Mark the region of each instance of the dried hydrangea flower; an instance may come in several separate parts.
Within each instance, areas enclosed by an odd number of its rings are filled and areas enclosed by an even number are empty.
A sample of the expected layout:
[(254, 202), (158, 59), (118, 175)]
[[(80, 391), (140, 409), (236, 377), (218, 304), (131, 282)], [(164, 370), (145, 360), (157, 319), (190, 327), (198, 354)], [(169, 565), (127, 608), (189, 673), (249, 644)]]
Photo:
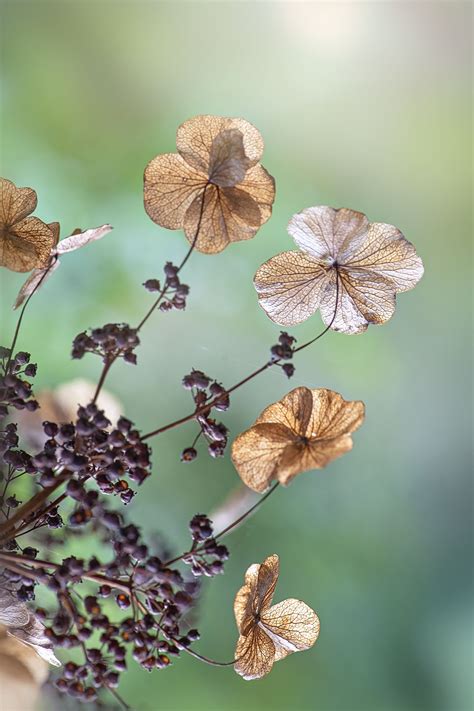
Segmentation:
[(364, 404), (360, 401), (345, 401), (339, 393), (326, 389), (309, 389), (305, 387), (298, 387), (290, 392), (278, 402), (271, 405), (263, 411), (252, 427), (238, 436), (232, 444), (232, 460), (243, 482), (256, 492), (264, 492), (275, 478), (285, 486), (300, 472), (323, 468), (334, 459), (351, 450), (352, 446), (351, 435), (364, 421)]
[(222, 251), (229, 243), (252, 238), (258, 230), (270, 217), (275, 194), (274, 180), (259, 163), (263, 150), (263, 139), (255, 127), (243, 119), (204, 115), (188, 120), (179, 127), (177, 133), (177, 154), (170, 153), (157, 156), (147, 165), (144, 175), (144, 202), (146, 211), (154, 222), (169, 229), (183, 229), (187, 238), (199, 251), (209, 254)]
[(43, 267), (34, 269), (20, 289), (14, 307), (16, 309), (23, 304), (26, 299), (39, 289), (60, 265), (60, 261), (59, 257), (63, 254), (75, 251), (88, 244), (101, 238), (113, 229), (111, 225), (107, 224), (102, 226), (84, 231), (77, 229), (69, 236), (59, 241), (60, 226), (59, 223), (53, 223), (55, 234), (55, 241), (50, 252), (49, 258)]
[(9, 180), (0, 177), (0, 265), (17, 272), (25, 272), (44, 266), (48, 263), (51, 251), (58, 241), (59, 235), (59, 227), (57, 223), (46, 224), (38, 218), (29, 216), (35, 210), (37, 203), (37, 194), (32, 188), (18, 188)]
[(320, 624), (317, 614), (301, 600), (287, 599), (271, 607), (272, 600), (279, 574), (279, 557), (275, 554), (266, 558), (262, 564), (254, 564), (249, 567), (245, 575), (245, 585), (239, 589), (235, 598), (234, 609), (237, 626), (240, 634), (236, 649), (234, 670), (246, 680), (259, 679), (270, 672), (274, 662), (282, 659), (293, 652), (307, 650), (315, 643), (319, 634)]
[(319, 308), (323, 322), (334, 330), (354, 335), (366, 330), (369, 324), (383, 324), (394, 314), (397, 293), (412, 289), (423, 275), (423, 265), (414, 248), (396, 227), (382, 223), (370, 223), (364, 214), (345, 208), (336, 210), (330, 207), (322, 206), (308, 208), (293, 216), (288, 225), (288, 231), (302, 251), (287, 251), (270, 259), (258, 269), (254, 281), (260, 304), (272, 320), (281, 325), (295, 325), (305, 320)]

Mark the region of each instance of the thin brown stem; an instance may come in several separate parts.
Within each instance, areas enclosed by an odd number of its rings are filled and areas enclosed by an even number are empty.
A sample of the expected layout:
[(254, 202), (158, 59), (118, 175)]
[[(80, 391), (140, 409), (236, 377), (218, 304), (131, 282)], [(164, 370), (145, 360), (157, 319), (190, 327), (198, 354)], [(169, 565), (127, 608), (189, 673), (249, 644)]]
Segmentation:
[[(244, 520), (264, 502), (279, 486), (279, 482), (277, 482), (249, 509), (243, 514), (217, 534), (214, 537), (215, 540), (219, 539), (235, 527)], [(167, 567), (181, 560), (186, 556), (190, 554), (205, 552), (205, 546), (201, 546), (185, 552), (178, 556), (168, 561), (164, 565)]]
[(30, 301), (33, 295), (34, 295), (41, 285), (54, 265), (56, 260), (53, 259), (50, 264), (33, 290), (26, 300), (22, 307), (17, 323), (12, 342), (10, 349), (8, 360), (4, 368), (4, 375), (8, 372), (9, 368), (13, 355), (14, 350), (17, 342), (21, 326), (25, 312)]
[[(267, 362), (234, 385), (226, 390), (214, 399), (206, 403), (198, 408), (193, 412), (168, 424), (142, 435), (141, 440), (143, 441), (187, 422), (210, 409), (221, 399), (223, 395), (231, 393), (273, 366), (281, 364), (281, 359), (275, 359)], [(314, 343), (326, 334), (332, 326), (336, 317), (338, 305), (339, 289), (339, 282), (340, 276), (336, 268), (336, 303), (334, 313), (330, 323), (314, 338), (293, 350), (293, 354), (297, 353)]]

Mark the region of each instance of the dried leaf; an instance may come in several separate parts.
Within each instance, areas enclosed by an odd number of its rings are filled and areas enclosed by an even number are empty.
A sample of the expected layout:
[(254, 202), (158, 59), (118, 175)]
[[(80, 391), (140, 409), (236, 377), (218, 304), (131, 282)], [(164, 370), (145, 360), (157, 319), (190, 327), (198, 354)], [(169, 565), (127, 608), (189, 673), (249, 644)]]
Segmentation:
[(247, 486), (257, 492), (264, 492), (275, 478), (285, 486), (299, 473), (313, 469), (320, 469), (352, 448), (351, 434), (362, 424), (364, 417), (364, 404), (359, 401), (346, 401), (336, 392), (326, 389), (311, 390), (303, 386), (293, 390), (282, 399), (266, 408), (252, 427), (238, 436), (232, 444), (232, 460), (240, 477)]
[(385, 323), (394, 314), (396, 293), (413, 288), (423, 275), (423, 265), (414, 248), (394, 226), (380, 223), (369, 223), (364, 214), (346, 209), (336, 210), (325, 206), (309, 208), (290, 219), (288, 231), (302, 251), (285, 252), (274, 257), (261, 266), (255, 275), (254, 282), (260, 304), (270, 318), (280, 325), (290, 326), (304, 321), (319, 308), (324, 324), (335, 330), (350, 334), (359, 333), (367, 329), (368, 325)]
[(144, 198), (145, 210), (154, 222), (169, 229), (183, 229), (187, 238), (199, 251), (210, 254), (220, 252), (231, 242), (252, 238), (270, 216), (275, 193), (274, 180), (258, 163), (263, 151), (263, 141), (257, 129), (244, 120), (209, 116), (198, 116), (179, 127), (177, 134), (177, 147), (180, 154), (166, 154), (155, 157), (146, 167), (144, 177)]
[(57, 254), (63, 254), (74, 251), (92, 242), (100, 239), (107, 234), (113, 229), (110, 224), (106, 224), (99, 227), (90, 229), (85, 231), (75, 231), (69, 236), (59, 242), (57, 246)]
[(52, 645), (49, 639), (44, 634), (44, 625), (40, 622), (29, 608), (11, 593), (3, 587), (0, 590), (0, 625), (4, 626), (8, 634), (14, 637), (20, 642), (34, 649), (35, 653), (51, 665), (60, 667), (60, 663), (55, 656), (52, 650)]
[(47, 281), (55, 270), (59, 267), (60, 263), (59, 259), (55, 259), (53, 258), (48, 267), (41, 269), (34, 269), (20, 289), (13, 307), (15, 309), (19, 308), (29, 297)]
[(37, 198), (35, 191), (30, 188), (18, 188), (10, 181), (0, 177), (0, 265), (17, 272), (25, 272), (35, 268), (43, 268), (48, 262), (51, 251), (55, 244), (56, 236), (55, 223), (48, 225), (37, 218), (27, 216), (36, 208)]
[(237, 592), (234, 604), (234, 610), (238, 629), (240, 634), (236, 648), (234, 670), (246, 680), (261, 678), (270, 672), (274, 663), (293, 652), (309, 649), (316, 641), (319, 634), (319, 619), (312, 609), (299, 600), (289, 599), (270, 607), (279, 574), (279, 557), (275, 554), (266, 558), (262, 565), (254, 564), (246, 571), (244, 586)]

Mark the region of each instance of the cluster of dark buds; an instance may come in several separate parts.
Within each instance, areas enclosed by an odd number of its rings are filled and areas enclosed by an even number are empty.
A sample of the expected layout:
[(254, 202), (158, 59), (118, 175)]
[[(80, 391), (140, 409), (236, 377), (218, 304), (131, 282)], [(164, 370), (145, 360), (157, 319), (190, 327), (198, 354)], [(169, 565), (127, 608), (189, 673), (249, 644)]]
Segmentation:
[(208, 577), (212, 577), (223, 572), (224, 568), (224, 562), (229, 558), (229, 552), (226, 546), (218, 543), (213, 534), (212, 522), (205, 514), (196, 514), (191, 520), (189, 526), (193, 542), (190, 551), (183, 556), (183, 562), (192, 566), (192, 574), (197, 577), (204, 575)]
[(25, 378), (30, 378), (35, 376), (37, 369), (36, 364), (30, 362), (30, 354), (22, 351), (10, 358), (10, 350), (0, 346), (0, 367), (4, 373), (0, 377), (0, 419), (6, 417), (11, 407), (19, 410), (24, 409), (31, 411), (38, 409), (39, 405), (33, 397), (32, 388), (32, 384)]
[(186, 306), (186, 299), (189, 292), (189, 286), (181, 282), (179, 278), (179, 267), (175, 266), (171, 262), (167, 262), (164, 268), (165, 278), (163, 287), (158, 279), (149, 279), (144, 284), (145, 288), (151, 292), (159, 292), (163, 299), (159, 305), (160, 311), (169, 311), (173, 309), (184, 310)]
[(131, 421), (123, 417), (119, 419), (115, 428), (110, 429), (110, 422), (96, 405), (91, 403), (85, 407), (79, 407), (75, 424), (58, 425), (52, 422), (43, 422), (43, 429), (47, 438), (42, 451), (33, 457), (32, 463), (35, 471), (40, 474), (40, 484), (45, 487), (52, 487), (56, 481), (68, 479), (66, 491), (69, 497), (77, 502), (77, 507), (71, 516), (70, 523), (75, 526), (85, 524), (91, 519), (95, 507), (98, 503), (98, 492), (86, 490), (86, 483), (92, 478), (102, 494), (118, 494), (124, 503), (129, 503), (134, 494), (128, 483), (126, 477), (140, 486), (151, 473), (151, 450), (140, 438), (140, 434), (133, 426)]
[[(223, 385), (212, 379), (201, 371), (192, 369), (191, 373), (184, 376), (182, 383), (184, 388), (191, 391), (196, 408), (196, 420), (200, 426), (200, 430), (195, 442), (201, 434), (208, 441), (208, 453), (215, 458), (223, 456), (228, 441), (228, 430), (223, 423), (215, 421), (210, 415), (213, 408), (219, 411), (226, 411), (230, 406), (229, 395)], [(185, 448), (181, 455), (182, 461), (189, 462), (194, 460), (198, 453), (194, 446)]]
[(109, 323), (99, 328), (92, 329), (88, 332), (83, 332), (77, 335), (73, 342), (72, 353), (72, 357), (76, 359), (80, 359), (88, 352), (100, 355), (104, 363), (110, 363), (119, 358), (123, 358), (127, 363), (136, 364), (137, 360), (134, 350), (140, 343), (137, 330), (126, 324)]
[[(20, 559), (26, 573), (5, 571), (7, 578), (3, 583), (22, 600), (33, 600), (34, 584), (41, 583), (56, 594), (56, 607), (48, 612), (42, 607), (36, 609), (37, 616), (46, 626), (46, 635), (54, 648), (77, 649), (83, 654), (83, 661), (68, 661), (62, 669), (62, 675), (55, 680), (56, 689), (82, 701), (94, 701), (100, 689), (114, 690), (118, 685), (120, 674), (127, 669), (127, 658), (131, 658), (147, 671), (169, 667), (172, 656), (177, 656), (199, 638), (199, 632), (186, 621), (199, 593), (199, 581), (186, 580), (179, 571), (149, 552), (137, 526), (125, 523), (119, 513), (103, 509), (100, 524), (108, 531), (113, 557), (110, 563), (102, 563), (96, 556), (86, 559), (69, 556), (58, 565), (38, 560), (36, 549), (25, 548)], [(209, 567), (211, 575), (222, 571), (222, 563), (217, 566), (217, 558), (224, 560), (228, 555), (225, 547), (215, 544), (214, 561)], [(201, 534), (193, 534), (194, 544), (198, 545), (212, 529), (201, 527)], [(84, 590), (85, 586), (92, 587), (88, 595)]]
[(279, 342), (271, 347), (270, 351), (271, 353), (271, 360), (273, 364), (278, 364), (282, 369), (288, 378), (292, 377), (295, 371), (295, 366), (291, 363), (277, 363), (277, 361), (287, 361), (293, 359), (294, 350), (293, 345), (296, 341), (296, 339), (287, 333), (282, 331), (279, 337)]

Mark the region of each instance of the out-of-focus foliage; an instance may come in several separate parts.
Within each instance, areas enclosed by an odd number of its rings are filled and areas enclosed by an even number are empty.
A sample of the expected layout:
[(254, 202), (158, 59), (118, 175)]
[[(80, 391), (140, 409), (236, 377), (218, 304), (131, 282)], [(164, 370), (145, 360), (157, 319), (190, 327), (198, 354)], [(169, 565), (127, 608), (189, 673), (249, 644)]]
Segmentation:
[[(278, 183), (273, 215), (251, 242), (232, 244), (220, 256), (193, 255), (184, 275), (191, 288), (186, 312), (156, 315), (143, 331), (138, 370), (118, 361), (106, 386), (123, 402), (126, 413), (146, 431), (187, 413), (190, 406), (180, 380), (193, 366), (230, 385), (263, 361), (279, 330), (259, 308), (251, 277), (262, 262), (288, 248), (287, 224), (291, 215), (309, 205), (345, 206), (367, 213), (371, 220), (397, 225), (423, 259), (426, 275), (415, 290), (403, 295), (390, 322), (357, 338), (331, 333), (295, 358), (294, 386), (329, 387), (366, 403), (368, 415), (351, 455), (331, 463), (331, 469), (298, 478), (288, 490), (276, 492), (255, 516), (225, 539), (232, 552), (225, 575), (213, 581), (202, 601), (199, 650), (217, 659), (232, 659), (237, 637), (231, 607), (247, 565), (277, 550), (287, 571), (279, 586), (280, 597), (302, 597), (323, 619), (321, 635), (312, 651), (289, 657), (265, 679), (249, 686), (230, 669), (215, 669), (188, 657), (164, 672), (129, 674), (122, 693), (141, 711), (178, 710), (293, 709), (334, 711), (468, 711), (471, 648), (470, 499), (469, 327), (470, 281), (470, 7), (464, 3), (243, 3), (2, 1), (2, 173), (19, 185), (35, 185), (44, 221), (60, 220), (65, 235), (79, 225), (114, 224), (114, 233), (68, 260), (32, 301), (19, 347), (30, 350), (39, 364), (37, 391), (77, 377), (98, 380), (99, 359), (68, 360), (72, 339), (78, 332), (113, 320), (136, 322), (150, 302), (140, 283), (159, 275), (164, 261), (183, 258), (187, 241), (151, 223), (143, 208), (142, 174), (151, 157), (173, 150), (176, 126), (197, 113), (245, 117), (259, 128), (265, 141), (264, 163)], [(159, 437), (154, 443), (154, 474), (137, 502), (140, 520), (149, 532), (158, 525), (179, 536), (195, 511), (210, 511), (237, 485), (238, 477), (229, 458), (211, 461), (203, 455), (187, 466), (179, 463), (179, 453), (195, 436), (191, 424)], [(231, 396), (234, 405), (225, 419), (233, 435), (248, 428), (266, 405), (285, 395), (289, 383), (277, 368)], [(1, 273), (1, 340), (9, 339), (16, 318), (10, 308), (23, 279), (19, 275)], [(320, 326), (317, 315), (291, 331), (303, 344)]]

